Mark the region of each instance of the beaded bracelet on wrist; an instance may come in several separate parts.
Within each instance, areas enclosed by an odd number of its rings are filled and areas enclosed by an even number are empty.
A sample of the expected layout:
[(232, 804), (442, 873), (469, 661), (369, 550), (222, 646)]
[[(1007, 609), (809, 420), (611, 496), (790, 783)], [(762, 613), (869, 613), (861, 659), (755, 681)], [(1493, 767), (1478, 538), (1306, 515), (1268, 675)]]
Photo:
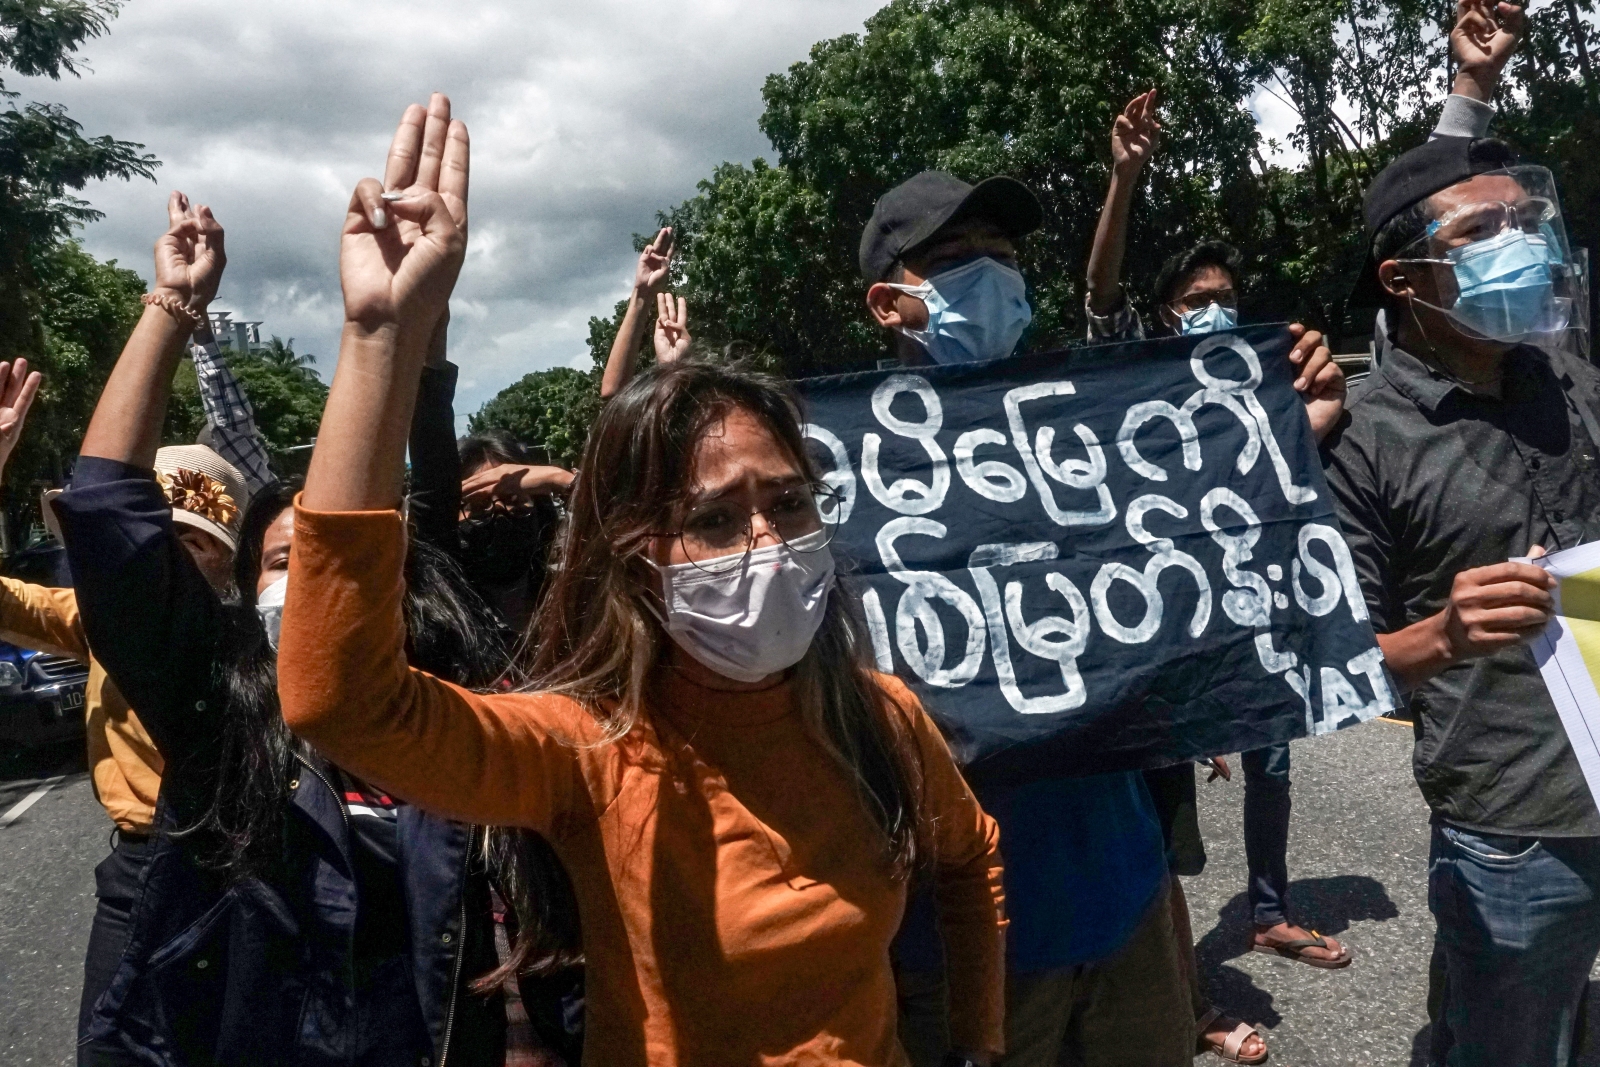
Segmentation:
[(163, 293), (146, 293), (140, 298), (144, 305), (158, 307), (165, 311), (191, 332), (199, 327), (201, 320), (199, 315), (188, 307), (175, 295)]

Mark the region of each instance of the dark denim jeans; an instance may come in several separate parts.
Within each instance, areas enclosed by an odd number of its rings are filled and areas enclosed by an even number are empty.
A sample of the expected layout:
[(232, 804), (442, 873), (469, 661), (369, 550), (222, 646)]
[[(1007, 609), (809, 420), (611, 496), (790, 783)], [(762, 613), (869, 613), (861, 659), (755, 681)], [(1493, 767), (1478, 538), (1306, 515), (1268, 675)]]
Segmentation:
[(1288, 879), (1286, 857), (1291, 807), (1290, 784), (1290, 748), (1288, 742), (1241, 754), (1244, 777), (1243, 830), (1248, 870), (1248, 895), (1254, 921), (1264, 927), (1286, 922)]
[[(120, 965), (132, 931), (131, 914), (140, 890), (140, 883), (152, 852), (148, 838), (122, 834), (117, 832), (113, 851), (95, 867), (97, 904), (87, 946), (78, 1025), (79, 1040), (83, 1041), (95, 1004), (110, 984)], [(137, 1064), (137, 1058), (119, 1047), (103, 1042), (84, 1042), (78, 1046), (77, 1061), (80, 1067), (116, 1067)]]
[(1442, 1067), (1568, 1067), (1576, 1062), (1578, 1030), (1589, 972), (1600, 950), (1600, 838), (1537, 838), (1473, 833), (1434, 820), (1430, 852), (1429, 903), (1438, 925), (1435, 955), (1440, 986), (1430, 992), (1430, 1014), (1433, 1018), (1431, 1062)]

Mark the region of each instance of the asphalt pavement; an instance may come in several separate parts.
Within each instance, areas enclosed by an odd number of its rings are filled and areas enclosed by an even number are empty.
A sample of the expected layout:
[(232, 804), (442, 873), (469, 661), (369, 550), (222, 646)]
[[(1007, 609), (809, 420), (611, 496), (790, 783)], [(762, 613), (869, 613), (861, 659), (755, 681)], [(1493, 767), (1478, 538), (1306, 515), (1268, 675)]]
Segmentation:
[[(1213, 1002), (1263, 1028), (1275, 1063), (1284, 1067), (1364, 1067), (1421, 1064), (1426, 1042), (1426, 971), (1434, 929), (1426, 904), (1427, 813), (1409, 773), (1410, 727), (1381, 721), (1293, 745), (1293, 815), (1289, 853), (1292, 916), (1298, 923), (1344, 940), (1356, 955), (1351, 968), (1330, 972), (1247, 951), (1250, 928), (1240, 827), (1243, 779), (1200, 785), (1200, 820), (1210, 860), (1202, 876), (1186, 880), (1203, 982)], [(50, 777), (66, 777), (0, 832), (0, 1064), (66, 1067), (72, 1063), (83, 949), (93, 909), (93, 867), (107, 852), (109, 822), (93, 797), (78, 748), (0, 761), (0, 818)], [(1588, 1067), (1600, 1067), (1600, 1055), (1592, 1051), (1581, 1061)], [(1591, 1014), (1598, 1002), (1591, 983)], [(1222, 1062), (1208, 1056), (1196, 1064)]]
[(91, 793), (81, 741), (71, 745), (0, 759), (0, 820), (50, 778), (64, 777), (0, 832), (0, 1064), (34, 1067), (66, 1067), (75, 1061), (76, 1022), (84, 952), (94, 907), (94, 866), (109, 852), (110, 821)]
[[(1284, 1067), (1358, 1067), (1424, 1065), (1427, 1046), (1427, 973), (1434, 927), (1427, 905), (1428, 812), (1410, 774), (1411, 726), (1379, 720), (1325, 737), (1292, 744), (1292, 821), (1288, 854), (1291, 919), (1303, 927), (1336, 937), (1351, 948), (1355, 960), (1346, 970), (1328, 971), (1248, 951), (1251, 929), (1241, 825), (1244, 780), (1235, 760), (1233, 781), (1199, 782), (1199, 815), (1209, 861), (1202, 875), (1186, 880), (1203, 986), (1213, 1003), (1263, 1029), (1274, 1064)], [(1590, 980), (1590, 1034), (1596, 1033), (1597, 985)], [(1591, 1047), (1579, 1062), (1587, 1067), (1600, 1067), (1600, 1052)]]

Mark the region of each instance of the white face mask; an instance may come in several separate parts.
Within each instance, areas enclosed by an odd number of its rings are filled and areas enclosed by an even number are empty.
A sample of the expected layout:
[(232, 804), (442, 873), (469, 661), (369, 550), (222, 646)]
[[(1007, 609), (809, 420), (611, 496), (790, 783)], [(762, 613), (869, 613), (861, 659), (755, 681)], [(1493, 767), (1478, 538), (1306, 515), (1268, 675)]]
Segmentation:
[(287, 590), (287, 574), (270, 584), (257, 598), (256, 609), (266, 631), (270, 647), (276, 653), (278, 649), (283, 609)]
[[(679, 647), (704, 666), (732, 680), (752, 683), (793, 666), (804, 657), (822, 620), (834, 578), (834, 559), (826, 547), (813, 552), (797, 551), (782, 543), (753, 551), (726, 573), (711, 573), (690, 562), (655, 568), (662, 574), (662, 594), (666, 610), (665, 629)], [(825, 536), (819, 533), (808, 536), (804, 541)]]
[(890, 283), (891, 287), (923, 300), (928, 312), (928, 326), (920, 331), (899, 326), (900, 332), (923, 345), (936, 363), (947, 364), (996, 359), (1010, 355), (1033, 316), (1026, 299), (1026, 284), (1020, 272), (989, 257), (983, 257), (937, 274), (918, 286)]

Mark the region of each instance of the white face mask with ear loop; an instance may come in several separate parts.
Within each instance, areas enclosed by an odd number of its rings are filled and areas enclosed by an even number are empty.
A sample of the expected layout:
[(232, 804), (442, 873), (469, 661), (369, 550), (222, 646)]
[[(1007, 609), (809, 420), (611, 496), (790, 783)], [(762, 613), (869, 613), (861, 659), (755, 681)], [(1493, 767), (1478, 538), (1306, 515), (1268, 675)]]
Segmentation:
[(805, 656), (822, 621), (835, 577), (835, 562), (828, 547), (804, 552), (805, 542), (826, 536), (821, 530), (800, 540), (801, 552), (781, 543), (751, 551), (727, 573), (712, 573), (691, 562), (664, 566), (650, 562), (662, 578), (661, 592), (666, 615), (662, 621), (665, 631), (681, 649), (707, 668), (735, 681), (753, 683), (794, 666)]
[(274, 653), (278, 651), (283, 609), (285, 601), (288, 579), (287, 574), (268, 585), (257, 598), (256, 610), (266, 631), (269, 644)]

